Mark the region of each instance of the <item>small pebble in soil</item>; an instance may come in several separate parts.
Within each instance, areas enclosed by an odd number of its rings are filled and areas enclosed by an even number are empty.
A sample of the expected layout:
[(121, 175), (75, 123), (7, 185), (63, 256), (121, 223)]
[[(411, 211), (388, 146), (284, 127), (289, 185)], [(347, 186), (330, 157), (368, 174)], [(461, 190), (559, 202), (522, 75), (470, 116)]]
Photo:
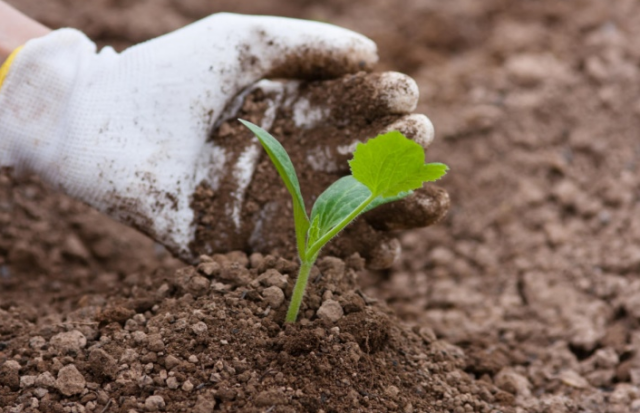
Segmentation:
[(276, 309), (280, 307), (284, 301), (285, 297), (284, 293), (281, 288), (275, 286), (271, 286), (263, 290), (262, 295), (265, 301), (271, 308)]
[(388, 386), (385, 390), (385, 394), (391, 398), (394, 399), (398, 396), (399, 392), (399, 390), (397, 386), (391, 385), (392, 386)]
[(35, 350), (39, 350), (46, 345), (46, 341), (43, 337), (39, 336), (34, 336), (36, 337), (32, 337), (29, 341), (29, 347)]
[(145, 409), (149, 412), (154, 412), (159, 411), (165, 408), (165, 402), (162, 396), (158, 395), (153, 395), (146, 398), (144, 405), (145, 405)]
[(65, 354), (69, 352), (77, 353), (81, 349), (85, 347), (87, 343), (86, 337), (79, 331), (74, 330), (69, 332), (60, 333), (52, 337), (50, 341), (51, 345), (58, 350), (59, 354)]
[(50, 392), (48, 390), (41, 387), (39, 387), (35, 389), (34, 388), (33, 392), (36, 397), (41, 398)]
[(274, 269), (269, 269), (264, 273), (260, 276), (260, 280), (263, 285), (267, 287), (275, 286), (281, 289), (287, 288), (288, 281), (288, 277), (282, 274), (278, 271)]
[(149, 351), (158, 352), (163, 351), (165, 346), (164, 347), (164, 343), (160, 334), (153, 334), (148, 336), (148, 342), (147, 347)]
[(505, 367), (499, 371), (494, 380), (496, 385), (501, 389), (517, 396), (528, 397), (531, 393), (530, 389), (531, 385), (526, 377), (518, 373), (512, 367)]
[(179, 384), (176, 378), (174, 377), (170, 377), (166, 379), (166, 384), (168, 388), (174, 390), (178, 388), (179, 386)]
[(170, 370), (179, 365), (181, 361), (176, 357), (172, 355), (168, 355), (165, 359), (165, 363), (164, 364), (166, 369)]
[(135, 343), (139, 345), (144, 345), (147, 341), (147, 334), (142, 331), (136, 331), (132, 333), (132, 337)]
[(198, 396), (193, 412), (196, 413), (208, 413), (213, 411), (216, 405), (215, 397), (213, 393), (208, 393), (199, 395)]
[(36, 376), (30, 375), (20, 376), (20, 388), (26, 388), (31, 387), (35, 384), (36, 380)]
[(36, 385), (40, 387), (52, 388), (55, 387), (56, 380), (55, 379), (51, 373), (47, 371), (48, 372), (41, 373), (36, 379)]
[(191, 392), (193, 390), (194, 386), (191, 382), (191, 381), (188, 380), (183, 383), (182, 387), (181, 387), (183, 391), (187, 392)]
[(207, 326), (204, 322), (200, 321), (200, 322), (195, 323), (191, 328), (193, 332), (197, 335), (203, 335), (208, 331), (208, 327)]
[(264, 259), (264, 256), (260, 253), (252, 253), (249, 258), (249, 260), (251, 268), (258, 268), (262, 263)]
[(209, 277), (217, 275), (220, 271), (221, 267), (217, 262), (204, 262), (199, 265), (198, 264), (197, 270)]
[(0, 368), (0, 384), (7, 386), (12, 389), (17, 390), (20, 385), (20, 379), (19, 372), (21, 368), (20, 364), (14, 360), (7, 360)]
[(64, 396), (70, 396), (82, 393), (85, 387), (86, 382), (84, 377), (77, 369), (75, 365), (70, 364), (63, 367), (59, 370), (56, 382), (56, 387)]
[(329, 321), (334, 322), (338, 321), (344, 314), (342, 306), (336, 301), (332, 299), (330, 299), (323, 302), (319, 309), (317, 310), (317, 314), (318, 318)]

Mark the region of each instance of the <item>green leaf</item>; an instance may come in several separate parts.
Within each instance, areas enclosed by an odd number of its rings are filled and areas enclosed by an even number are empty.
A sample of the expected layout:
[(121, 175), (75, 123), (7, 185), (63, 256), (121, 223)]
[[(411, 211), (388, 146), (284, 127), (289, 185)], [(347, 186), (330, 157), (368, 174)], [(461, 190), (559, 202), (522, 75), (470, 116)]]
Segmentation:
[(312, 219), (311, 224), (309, 230), (308, 229), (307, 245), (311, 245), (317, 241), (321, 236), (320, 221), (320, 216), (317, 215)]
[(364, 213), (384, 204), (400, 200), (414, 193), (411, 191), (405, 191), (407, 192), (402, 192), (395, 196), (391, 197), (384, 198), (380, 196), (376, 198), (367, 206), (363, 212)]
[(449, 169), (447, 165), (440, 163), (431, 163), (424, 165), (424, 177), (426, 177), (425, 182), (430, 182), (435, 181), (441, 178), (446, 174)]
[(393, 131), (372, 139), (365, 143), (358, 143), (353, 158), (349, 163), (354, 177), (368, 188), (373, 194), (387, 198), (422, 187), (423, 182), (437, 180), (445, 174), (448, 168), (443, 164), (424, 164), (425, 157), (424, 150), (419, 144), (405, 137), (399, 131)]
[[(352, 176), (345, 176), (336, 181), (319, 196), (313, 207), (310, 218), (313, 223), (309, 231), (308, 246), (312, 245), (346, 219), (364, 202), (368, 200), (371, 195), (371, 191), (363, 184), (358, 181)], [(371, 201), (361, 212), (361, 214), (385, 203), (401, 199), (409, 195), (411, 192), (403, 192), (394, 197), (384, 198), (379, 196)]]
[(309, 246), (310, 245), (327, 233), (351, 213), (371, 195), (370, 190), (351, 176), (345, 176), (336, 181), (319, 196), (313, 207), (310, 218), (312, 222), (318, 221), (317, 227), (317, 238), (312, 241), (310, 236)]
[(305, 250), (305, 243), (307, 231), (309, 227), (309, 219), (308, 219), (296, 172), (291, 160), (283, 146), (272, 136), (268, 132), (256, 125), (244, 120), (240, 119), (238, 120), (252, 131), (259, 140), (270, 158), (292, 197), (296, 236), (299, 253), (303, 254)]

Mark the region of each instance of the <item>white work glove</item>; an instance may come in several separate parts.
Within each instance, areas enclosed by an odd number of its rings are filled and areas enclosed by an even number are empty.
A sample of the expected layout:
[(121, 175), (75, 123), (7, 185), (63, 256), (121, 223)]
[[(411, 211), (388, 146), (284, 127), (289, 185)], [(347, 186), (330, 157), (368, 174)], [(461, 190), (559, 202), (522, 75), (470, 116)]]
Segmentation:
[[(60, 29), (44, 37), (29, 41), (15, 58), (0, 91), (0, 167), (11, 167), (16, 173), (35, 172), (51, 185), (152, 236), (181, 258), (193, 261), (198, 255), (234, 249), (286, 251), (273, 237), (287, 244), (276, 230), (266, 233), (268, 217), (291, 209), (286, 195), (280, 193), (281, 182), (275, 177), (267, 192), (279, 193), (281, 201), (249, 194), (262, 151), (247, 131), (241, 145), (229, 138), (233, 118), (247, 109), (244, 99), (262, 92), (262, 116), (252, 118), (269, 130), (276, 122), (293, 119), (293, 135), (331, 126), (341, 128), (346, 136), (338, 151), (344, 155), (350, 144), (392, 127), (408, 134), (426, 147), (434, 137), (430, 121), (422, 115), (392, 116), (410, 113), (417, 103), (417, 87), (412, 80), (401, 74), (357, 75), (352, 82), (364, 93), (364, 101), (336, 101), (319, 102), (313, 99), (318, 90), (343, 92), (346, 80), (315, 84), (293, 81), (255, 83), (262, 78), (325, 79), (372, 68), (377, 59), (375, 46), (368, 38), (331, 25), (283, 18), (216, 14), (179, 30), (118, 53), (108, 47), (96, 54), (96, 45), (78, 30)], [(408, 208), (418, 209), (410, 226), (427, 225), (445, 214), (449, 202), (445, 192), (433, 189)], [(318, 158), (330, 154), (327, 150), (317, 155), (318, 141), (307, 159), (317, 173), (342, 171), (332, 160)], [(371, 110), (368, 131), (343, 116), (349, 110)], [(367, 238), (383, 240), (381, 248), (397, 256), (397, 242), (386, 236), (377, 238), (368, 233)], [(395, 229), (406, 226), (400, 218), (387, 225), (379, 214), (371, 219), (381, 229)], [(202, 211), (207, 208), (207, 196), (216, 208), (214, 220)], [(370, 242), (354, 248), (379, 248)], [(292, 225), (282, 229), (289, 236)]]

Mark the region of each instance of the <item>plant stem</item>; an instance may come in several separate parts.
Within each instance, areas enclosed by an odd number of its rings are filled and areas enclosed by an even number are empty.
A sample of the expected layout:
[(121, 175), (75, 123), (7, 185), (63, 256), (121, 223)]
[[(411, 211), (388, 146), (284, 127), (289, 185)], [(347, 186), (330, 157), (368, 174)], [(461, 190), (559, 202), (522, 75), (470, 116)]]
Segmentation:
[(304, 255), (301, 254), (301, 265), (285, 320), (288, 324), (296, 321), (301, 304), (306, 288), (310, 271), (317, 258), (318, 253), (323, 246), (350, 223), (372, 202), (376, 199), (376, 195), (372, 194), (330, 231), (308, 248)]
[(296, 322), (298, 314), (306, 288), (310, 271), (317, 257), (318, 256), (314, 256), (310, 259), (306, 259), (301, 262), (301, 266), (299, 270), (298, 276), (294, 287), (292, 296), (285, 320), (288, 323)]

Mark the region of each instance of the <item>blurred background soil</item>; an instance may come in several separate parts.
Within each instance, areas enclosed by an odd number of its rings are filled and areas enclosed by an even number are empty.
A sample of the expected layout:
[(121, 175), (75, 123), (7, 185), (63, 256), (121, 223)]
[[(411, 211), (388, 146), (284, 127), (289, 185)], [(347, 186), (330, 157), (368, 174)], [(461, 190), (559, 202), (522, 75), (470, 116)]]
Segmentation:
[[(451, 194), (452, 209), (446, 220), (435, 227), (403, 235), (403, 259), (389, 272), (368, 274), (363, 281), (365, 294), (386, 300), (403, 322), (432, 329), (433, 335), (464, 350), (464, 369), (473, 380), (489, 382), (513, 396), (513, 405), (522, 412), (640, 412), (640, 163), (640, 4), (631, 0), (604, 1), (508, 0), (289, 1), (123, 0), (9, 0), (15, 6), (51, 27), (76, 26), (101, 44), (121, 48), (168, 32), (209, 14), (220, 11), (289, 16), (331, 22), (363, 33), (377, 42), (382, 60), (377, 70), (398, 70), (414, 77), (422, 90), (418, 111), (429, 115), (436, 127), (437, 139), (427, 158), (448, 163), (452, 171), (441, 183)], [(124, 279), (140, 272), (170, 272), (181, 265), (152, 242), (68, 198), (51, 192), (34, 178), (17, 183), (0, 176), (0, 312), (21, 311), (33, 319), (46, 316), (61, 320), (86, 294), (118, 287)], [(19, 334), (20, 325), (2, 325), (3, 341)]]

